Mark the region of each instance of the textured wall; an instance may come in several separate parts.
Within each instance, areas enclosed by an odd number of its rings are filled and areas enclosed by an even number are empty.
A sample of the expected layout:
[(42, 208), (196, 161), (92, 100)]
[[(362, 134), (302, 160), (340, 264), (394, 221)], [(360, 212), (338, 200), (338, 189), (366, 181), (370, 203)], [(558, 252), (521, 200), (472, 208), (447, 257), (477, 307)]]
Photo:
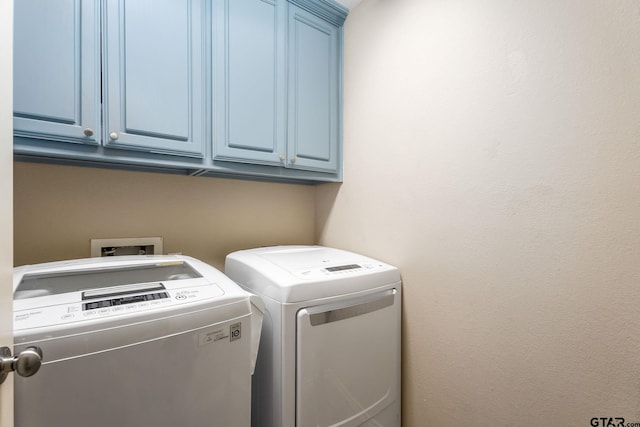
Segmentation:
[(296, 243), (309, 244), (314, 243), (314, 188), (310, 186), (266, 183), (221, 179), (38, 164), (16, 162), (14, 200), (15, 225), (14, 260), (16, 265), (90, 256), (90, 238), (148, 237), (164, 237), (164, 252), (178, 252), (199, 258), (222, 269), (226, 254), (235, 250), (265, 245)]
[(317, 236), (320, 243), (359, 251), (399, 266), (404, 277), (403, 352), (404, 426), (588, 426), (592, 417), (625, 417), (627, 422), (640, 422), (640, 3), (636, 0), (489, 1), (365, 0), (350, 15), (345, 26), (345, 184), (319, 186), (317, 194)]

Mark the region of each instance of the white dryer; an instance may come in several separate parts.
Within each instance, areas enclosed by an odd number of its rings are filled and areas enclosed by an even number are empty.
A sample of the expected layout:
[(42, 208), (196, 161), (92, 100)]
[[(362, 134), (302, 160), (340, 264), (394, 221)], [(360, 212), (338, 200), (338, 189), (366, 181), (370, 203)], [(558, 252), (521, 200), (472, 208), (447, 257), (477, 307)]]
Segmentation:
[(254, 382), (252, 425), (256, 427), (312, 427), (338, 426), (399, 427), (401, 408), (400, 378), (401, 312), (401, 280), (399, 271), (388, 264), (350, 252), (318, 246), (279, 246), (233, 252), (226, 257), (225, 273), (246, 289), (261, 296), (266, 306), (266, 310)]
[(259, 298), (249, 294), (216, 269), (195, 259), (183, 256), (121, 256), (67, 261), (19, 267), (14, 270), (14, 355), (31, 346), (40, 347), (45, 358), (40, 371), (30, 378), (15, 377), (15, 427), (114, 427), (164, 427), (187, 426), (246, 427), (250, 425), (251, 378), (260, 335), (263, 307)]

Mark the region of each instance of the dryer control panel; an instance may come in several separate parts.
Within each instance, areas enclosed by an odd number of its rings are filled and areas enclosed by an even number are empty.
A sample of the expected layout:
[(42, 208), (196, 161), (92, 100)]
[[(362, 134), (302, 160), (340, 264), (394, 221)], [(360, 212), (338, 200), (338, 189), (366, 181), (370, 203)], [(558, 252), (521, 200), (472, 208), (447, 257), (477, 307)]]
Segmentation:
[(292, 271), (293, 274), (300, 278), (307, 279), (315, 279), (342, 276), (355, 276), (369, 273), (376, 270), (386, 268), (382, 263), (375, 264), (377, 263), (359, 262), (361, 263), (333, 264), (325, 266), (317, 266), (302, 268), (298, 268)]

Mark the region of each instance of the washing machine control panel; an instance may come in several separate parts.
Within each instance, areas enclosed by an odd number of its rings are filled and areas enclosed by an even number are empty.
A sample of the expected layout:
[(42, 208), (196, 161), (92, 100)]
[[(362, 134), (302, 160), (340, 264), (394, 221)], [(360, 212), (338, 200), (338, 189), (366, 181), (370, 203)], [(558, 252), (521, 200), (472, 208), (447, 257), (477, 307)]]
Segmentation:
[(136, 305), (129, 306), (128, 304), (135, 304), (150, 301), (161, 300), (159, 299), (169, 298), (169, 294), (166, 292), (158, 292), (132, 296), (126, 296), (98, 301), (89, 302), (83, 303), (83, 310), (91, 310), (124, 305), (128, 307), (136, 307)]
[(78, 292), (73, 302), (74, 295), (66, 294), (51, 296), (47, 297), (47, 304), (37, 304), (37, 298), (15, 301), (14, 318), (14, 330), (19, 330), (60, 325), (93, 320), (99, 320), (116, 316), (124, 316), (157, 309), (200, 302), (225, 295), (223, 289), (214, 283), (208, 283), (203, 285), (178, 288), (174, 287), (135, 292), (97, 296), (93, 298), (82, 297), (83, 292)]

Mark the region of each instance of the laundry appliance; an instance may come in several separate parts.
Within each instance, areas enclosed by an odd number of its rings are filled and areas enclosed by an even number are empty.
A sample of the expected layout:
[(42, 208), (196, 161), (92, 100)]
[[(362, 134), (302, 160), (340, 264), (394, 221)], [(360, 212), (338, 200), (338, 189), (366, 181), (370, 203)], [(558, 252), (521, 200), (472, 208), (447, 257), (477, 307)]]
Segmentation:
[(257, 427), (299, 427), (336, 426), (399, 427), (401, 406), (400, 380), (401, 310), (401, 278), (398, 269), (382, 262), (347, 251), (317, 246), (279, 246), (237, 251), (226, 256), (225, 274), (249, 291), (262, 297), (266, 310), (254, 381), (252, 426)]
[(40, 370), (31, 378), (14, 377), (15, 397), (14, 414), (16, 427), (140, 427), (144, 426), (165, 427), (248, 427), (250, 423), (251, 377), (257, 352), (264, 307), (259, 298), (245, 291), (216, 269), (198, 260), (184, 256), (122, 256), (76, 260), (17, 267), (14, 271), (14, 349), (15, 355), (28, 348), (40, 348), (44, 358)]

